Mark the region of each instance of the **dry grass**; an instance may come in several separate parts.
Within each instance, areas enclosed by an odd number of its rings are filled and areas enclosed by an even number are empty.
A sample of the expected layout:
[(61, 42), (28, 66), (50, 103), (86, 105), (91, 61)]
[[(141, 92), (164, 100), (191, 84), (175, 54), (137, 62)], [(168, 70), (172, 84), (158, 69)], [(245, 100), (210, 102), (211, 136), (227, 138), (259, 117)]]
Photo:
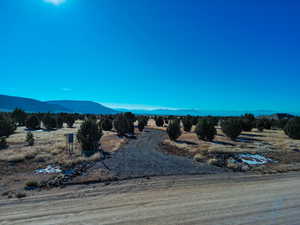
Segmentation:
[[(7, 139), (9, 147), (7, 149), (0, 151), (0, 162), (15, 163), (19, 163), (30, 160), (37, 163), (45, 163), (49, 164), (54, 163), (58, 163), (62, 165), (74, 165), (74, 164), (86, 161), (93, 161), (98, 160), (101, 158), (100, 154), (96, 154), (89, 158), (82, 157), (80, 147), (76, 141), (74, 144), (74, 153), (71, 157), (66, 149), (65, 134), (72, 133), (76, 134), (81, 122), (77, 120), (73, 128), (64, 128), (53, 131), (33, 131), (35, 142), (34, 146), (27, 146), (25, 141), (26, 137), (26, 131), (24, 127), (19, 127), (16, 132)], [(125, 138), (120, 138), (113, 132), (105, 132), (101, 140), (101, 145), (105, 151), (112, 152), (117, 150), (122, 144), (126, 143), (127, 139)]]

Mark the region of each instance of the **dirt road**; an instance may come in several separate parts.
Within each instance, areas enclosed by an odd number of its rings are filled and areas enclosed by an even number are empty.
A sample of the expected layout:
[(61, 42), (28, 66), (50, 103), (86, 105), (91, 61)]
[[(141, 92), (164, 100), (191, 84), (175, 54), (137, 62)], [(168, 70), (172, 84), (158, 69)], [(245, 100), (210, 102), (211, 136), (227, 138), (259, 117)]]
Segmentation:
[(209, 225), (234, 225), (238, 224), (265, 225), (299, 225), (300, 217), (300, 173), (268, 176), (256, 176), (231, 174), (213, 175), (207, 175), (156, 177), (149, 180), (137, 179), (109, 185), (81, 186), (75, 186), (64, 193), (50, 194), (28, 198), (21, 201), (13, 200), (0, 201), (0, 224), (31, 225), (42, 225), (47, 224), (60, 225), (71, 224), (69, 225), (108, 224), (149, 225), (154, 224), (173, 225), (194, 224)]
[[(152, 129), (148, 129), (136, 139), (131, 139), (128, 144), (127, 144), (117, 151), (112, 154), (112, 157), (104, 161), (105, 165), (109, 168), (111, 173), (120, 178), (127, 178), (149, 176), (181, 175), (196, 174), (208, 174), (224, 172), (224, 169), (204, 163), (196, 162), (189, 158), (165, 154), (159, 151), (160, 145), (162, 141), (166, 136), (166, 132)], [(100, 162), (90, 171), (95, 171), (100, 168), (105, 170), (104, 163)]]

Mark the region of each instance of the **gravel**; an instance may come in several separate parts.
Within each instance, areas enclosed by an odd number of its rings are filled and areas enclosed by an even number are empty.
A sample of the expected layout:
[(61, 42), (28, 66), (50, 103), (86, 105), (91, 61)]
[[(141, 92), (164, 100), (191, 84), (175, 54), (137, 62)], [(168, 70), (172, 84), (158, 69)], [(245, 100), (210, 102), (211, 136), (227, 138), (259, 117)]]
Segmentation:
[(159, 150), (161, 141), (166, 137), (166, 133), (162, 131), (150, 129), (146, 129), (142, 135), (138, 136), (136, 140), (133, 139), (127, 144), (117, 151), (113, 153), (110, 158), (96, 164), (94, 168), (109, 169), (111, 173), (119, 178), (131, 178), (148, 176), (184, 175), (193, 174), (206, 174), (223, 172), (223, 169), (204, 163), (197, 162), (190, 158), (164, 154)]

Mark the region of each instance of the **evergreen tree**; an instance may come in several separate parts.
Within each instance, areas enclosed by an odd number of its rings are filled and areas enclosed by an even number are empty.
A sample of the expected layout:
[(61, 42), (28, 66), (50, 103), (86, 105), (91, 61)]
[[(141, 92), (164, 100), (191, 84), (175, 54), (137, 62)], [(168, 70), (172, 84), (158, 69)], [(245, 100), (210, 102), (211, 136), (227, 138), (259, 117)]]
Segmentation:
[(172, 141), (176, 141), (179, 136), (180, 138), (181, 132), (180, 121), (178, 120), (171, 120), (169, 123), (167, 130), (167, 133), (169, 137)]

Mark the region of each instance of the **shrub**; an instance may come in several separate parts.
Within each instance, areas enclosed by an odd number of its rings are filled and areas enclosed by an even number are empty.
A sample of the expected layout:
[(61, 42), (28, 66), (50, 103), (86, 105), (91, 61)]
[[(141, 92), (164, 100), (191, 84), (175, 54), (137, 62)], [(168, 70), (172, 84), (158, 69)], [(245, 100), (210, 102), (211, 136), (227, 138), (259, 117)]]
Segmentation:
[(121, 114), (117, 115), (117, 116), (113, 122), (114, 127), (116, 130), (119, 136), (124, 136), (127, 132), (128, 134), (129, 128), (129, 124), (125, 116), (123, 115), (125, 114)]
[(33, 115), (31, 117), (30, 115), (27, 119), (25, 125), (26, 123), (26, 128), (33, 130), (39, 129), (40, 127), (40, 121), (37, 116)]
[(12, 118), (17, 122), (19, 126), (24, 126), (26, 121), (27, 116), (26, 112), (21, 109), (16, 108), (12, 113)]
[(257, 120), (256, 123), (256, 128), (259, 130), (257, 131), (263, 132), (264, 128), (264, 120), (260, 119), (261, 120)]
[(65, 121), (68, 127), (68, 128), (72, 128), (75, 122), (75, 116), (73, 115), (66, 115), (65, 117)]
[(63, 128), (63, 126), (64, 120), (62, 116), (58, 115), (56, 117), (56, 128), (59, 129)]
[(28, 131), (30, 132), (27, 132), (26, 138), (26, 142), (27, 142), (29, 146), (33, 146), (34, 144), (35, 139), (34, 141), (34, 134), (33, 136), (32, 132)]
[(134, 134), (134, 123), (136, 119), (134, 114), (130, 112), (126, 112), (125, 114), (124, 112), (124, 115), (128, 122), (128, 133)]
[(105, 119), (101, 120), (99, 124), (104, 131), (108, 131), (112, 130), (113, 127), (112, 120), (108, 118), (103, 118)]
[(270, 130), (272, 126), (272, 121), (268, 119), (265, 119), (263, 120), (264, 124), (264, 129)]
[(47, 130), (51, 130), (56, 128), (56, 119), (52, 116), (50, 114), (46, 114), (43, 118), (42, 121), (44, 126)]
[(242, 118), (241, 121), (242, 130), (248, 132), (250, 132), (253, 128), (253, 121), (250, 120), (246, 118)]
[(81, 125), (78, 131), (77, 136), (78, 142), (80, 143), (82, 151), (82, 154), (86, 156), (90, 156), (96, 152), (98, 150), (99, 146), (99, 141), (103, 134), (101, 129), (99, 127), (95, 120), (85, 120)]
[(182, 119), (183, 127), (184, 131), (189, 132), (190, 132), (193, 125), (192, 120), (193, 119), (189, 116), (187, 116)]
[(289, 137), (293, 139), (298, 139), (299, 141), (300, 137), (300, 117), (299, 117), (292, 119), (288, 121), (284, 129), (285, 134), (289, 136)]
[(25, 188), (38, 188), (40, 185), (38, 181), (32, 180), (30, 180), (25, 183)]
[(142, 118), (141, 117), (138, 121), (138, 128), (141, 133), (143, 131), (146, 124), (144, 119)]
[(232, 140), (234, 140), (241, 134), (242, 130), (241, 122), (240, 119), (229, 119), (222, 121), (221, 126), (223, 133)]
[(216, 129), (213, 123), (212, 123), (206, 119), (203, 119), (199, 121), (196, 126), (195, 131), (199, 139), (203, 140), (212, 141), (217, 133)]
[(7, 148), (8, 147), (6, 139), (6, 137), (0, 137), (0, 150), (3, 149)]
[(216, 117), (212, 116), (208, 116), (207, 118), (209, 123), (210, 123), (214, 126), (217, 126), (218, 125), (219, 119)]
[(161, 127), (163, 127), (164, 123), (164, 121), (162, 117), (157, 117), (155, 120), (156, 126)]
[(15, 123), (11, 118), (4, 116), (0, 118), (0, 137), (8, 137), (12, 134), (13, 134), (16, 129), (17, 128)]
[(167, 131), (169, 138), (174, 141), (179, 137), (180, 137), (181, 133), (180, 121), (178, 120), (173, 120), (171, 121), (170, 121), (168, 126)]

